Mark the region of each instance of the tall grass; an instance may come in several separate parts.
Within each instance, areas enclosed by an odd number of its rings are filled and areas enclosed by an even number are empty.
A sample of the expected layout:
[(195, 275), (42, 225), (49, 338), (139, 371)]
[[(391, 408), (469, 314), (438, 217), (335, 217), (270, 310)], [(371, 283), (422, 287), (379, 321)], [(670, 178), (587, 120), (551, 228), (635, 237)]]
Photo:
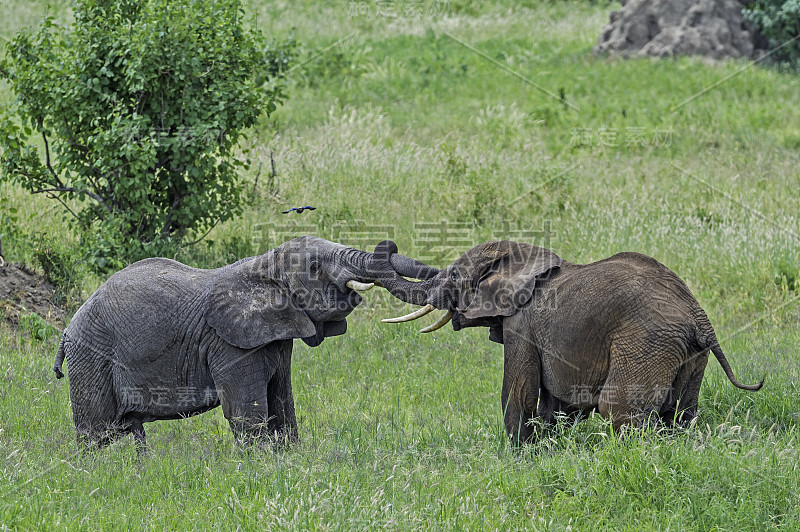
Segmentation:
[[(484, 3), (453, 1), (446, 13), (407, 19), (377, 15), (377, 3), (364, 15), (354, 15), (348, 2), (250, 3), (263, 31), (282, 37), (294, 30), (308, 61), (291, 72), (286, 105), (252, 132), (251, 201), (244, 217), (217, 227), (203, 242), (179, 251), (175, 258), (199, 266), (216, 266), (270, 248), (297, 234), (312, 233), (366, 249), (388, 236), (406, 253), (443, 266), (467, 248), (490, 238), (515, 238), (545, 245), (572, 262), (590, 262), (627, 249), (655, 256), (685, 279), (707, 312), (740, 381), (756, 381), (766, 374), (765, 388), (753, 395), (733, 388), (712, 359), (701, 390), (699, 416), (691, 428), (670, 433), (656, 427), (618, 436), (599, 418), (546, 430), (535, 444), (521, 451), (507, 447), (499, 408), (503, 350), (478, 329), (421, 336), (412, 325), (382, 326), (377, 319), (403, 307), (375, 290), (353, 314), (347, 336), (328, 339), (318, 349), (295, 345), (293, 379), (302, 443), (284, 451), (236, 448), (219, 409), (191, 419), (147, 424), (150, 455), (139, 460), (130, 440), (95, 455), (76, 454), (67, 385), (49, 371), (57, 339), (40, 341), (8, 328), (0, 329), (0, 526), (21, 529), (173, 528), (452, 529), (796, 529), (800, 524), (800, 481), (798, 469), (798, 289), (800, 94), (798, 78), (738, 62), (709, 64), (699, 59), (625, 61), (593, 57), (590, 51), (610, 9), (587, 2)], [(25, 247), (37, 230), (75, 242), (54, 206), (5, 184), (0, 191), (19, 212), (17, 245), (3, 249), (8, 260), (32, 259)], [(554, 98), (502, 70), (447, 35), (458, 38), (559, 97)], [(36, 17), (37, 3), (22, 18), (6, 17), (0, 22), (5, 35)], [(443, 227), (456, 232), (430, 247), (425, 241)], [(313, 204), (318, 210), (288, 217), (280, 210)], [(731, 74), (732, 78), (684, 105), (678, 104)], [(89, 276), (82, 281), (87, 296), (103, 279)], [(350, 38), (317, 57), (313, 53), (353, 33)]]

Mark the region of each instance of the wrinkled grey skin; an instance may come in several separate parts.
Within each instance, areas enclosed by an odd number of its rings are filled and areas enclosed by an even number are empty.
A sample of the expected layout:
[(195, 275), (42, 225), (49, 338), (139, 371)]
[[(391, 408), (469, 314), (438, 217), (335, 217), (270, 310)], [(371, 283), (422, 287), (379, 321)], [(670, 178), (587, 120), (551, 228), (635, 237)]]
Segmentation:
[[(238, 440), (269, 436), (291, 441), (298, 437), (290, 375), (292, 340), (299, 337), (310, 346), (318, 346), (325, 338), (346, 332), (346, 317), (361, 301), (360, 295), (346, 286), (347, 281), (371, 282), (377, 278), (371, 267), (373, 255), (308, 235), (290, 241), (259, 256), (243, 259), (229, 266), (211, 270), (196, 269), (168, 259), (157, 258), (140, 261), (111, 276), (80, 308), (64, 332), (53, 369), (60, 379), (64, 356), (68, 364), (71, 404), (79, 442), (104, 445), (132, 431), (142, 450), (145, 444), (144, 422), (189, 417), (220, 405)], [(412, 277), (428, 278), (430, 270), (420, 263), (400, 256), (391, 258), (392, 266)]]
[(601, 261), (584, 265), (569, 263), (547, 249), (515, 242), (486, 242), (466, 252), (450, 266), (424, 282), (405, 281), (391, 265), (390, 257), (398, 248), (388, 240), (376, 247), (376, 266), (381, 284), (400, 300), (417, 305), (431, 304), (437, 308), (454, 311), (452, 322), (454, 330), (477, 326), (489, 326), (489, 339), (504, 345), (504, 373), (501, 397), (507, 434), (517, 443), (530, 439), (534, 431), (528, 422), (535, 414), (552, 424), (556, 411), (582, 415), (595, 409), (617, 428), (626, 423), (640, 424), (656, 413), (663, 422), (688, 421), (696, 415), (699, 391), (709, 351), (713, 352), (734, 386), (755, 392), (763, 382), (749, 387), (738, 382), (720, 348), (708, 318), (684, 282), (676, 274), (652, 258), (636, 253), (620, 253)]

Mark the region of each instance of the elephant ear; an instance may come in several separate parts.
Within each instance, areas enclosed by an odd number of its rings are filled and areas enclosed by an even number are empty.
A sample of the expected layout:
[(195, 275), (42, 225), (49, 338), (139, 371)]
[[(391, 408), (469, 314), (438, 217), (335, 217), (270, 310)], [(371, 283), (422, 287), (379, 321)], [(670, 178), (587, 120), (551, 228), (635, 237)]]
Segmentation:
[(204, 319), (226, 342), (244, 349), (251, 349), (278, 340), (309, 337), (317, 332), (313, 322), (295, 302), (288, 290), (271, 271), (269, 258), (261, 256), (251, 259), (247, 259), (223, 269), (215, 279), (206, 297)]
[(483, 266), (474, 297), (465, 310), (458, 309), (469, 319), (474, 319), (493, 316), (510, 316), (514, 314), (532, 298), (537, 281), (552, 269), (562, 266), (562, 259), (554, 253), (546, 249), (528, 244), (515, 242), (502, 241), (490, 243), (482, 252), (481, 262)]

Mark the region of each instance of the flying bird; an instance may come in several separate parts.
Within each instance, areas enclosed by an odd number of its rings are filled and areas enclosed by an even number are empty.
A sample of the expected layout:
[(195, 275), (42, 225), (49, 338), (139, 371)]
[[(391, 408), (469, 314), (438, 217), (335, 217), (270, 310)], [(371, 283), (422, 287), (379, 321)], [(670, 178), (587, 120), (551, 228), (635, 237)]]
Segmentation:
[(312, 211), (316, 209), (316, 207), (310, 206), (306, 206), (304, 207), (300, 207), (292, 208), (286, 211), (283, 211), (283, 214), (287, 214), (293, 212), (291, 211), (295, 211), (299, 214), (305, 211), (306, 210)]

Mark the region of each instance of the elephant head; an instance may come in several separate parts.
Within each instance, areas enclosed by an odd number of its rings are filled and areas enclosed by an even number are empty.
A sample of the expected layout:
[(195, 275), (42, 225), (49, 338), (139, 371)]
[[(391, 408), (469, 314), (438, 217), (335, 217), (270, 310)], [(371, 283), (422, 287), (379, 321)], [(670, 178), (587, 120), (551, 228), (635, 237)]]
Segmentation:
[[(346, 330), (346, 318), (362, 300), (358, 292), (370, 289), (379, 278), (374, 268), (372, 254), (312, 236), (304, 236), (292, 240), (262, 255), (241, 260), (221, 270), (211, 284), (206, 296), (205, 319), (225, 341), (240, 348), (251, 349), (273, 341), (299, 338), (312, 347), (320, 344), (325, 337), (343, 334)], [(390, 267), (401, 275), (425, 279), (437, 274), (438, 270), (400, 255), (388, 257)]]
[(501, 318), (514, 315), (532, 299), (537, 282), (553, 269), (561, 266), (562, 259), (549, 250), (528, 244), (508, 241), (489, 241), (470, 249), (448, 267), (422, 282), (413, 282), (403, 278), (403, 272), (393, 267), (397, 247), (392, 241), (383, 241), (376, 247), (374, 260), (379, 280), (392, 295), (406, 302), (424, 307), (415, 312), (402, 317), (383, 320), (392, 323), (416, 319), (436, 309), (447, 310), (442, 318), (421, 332), (431, 332), (443, 326), (452, 319), (454, 330), (472, 326), (499, 326)]

